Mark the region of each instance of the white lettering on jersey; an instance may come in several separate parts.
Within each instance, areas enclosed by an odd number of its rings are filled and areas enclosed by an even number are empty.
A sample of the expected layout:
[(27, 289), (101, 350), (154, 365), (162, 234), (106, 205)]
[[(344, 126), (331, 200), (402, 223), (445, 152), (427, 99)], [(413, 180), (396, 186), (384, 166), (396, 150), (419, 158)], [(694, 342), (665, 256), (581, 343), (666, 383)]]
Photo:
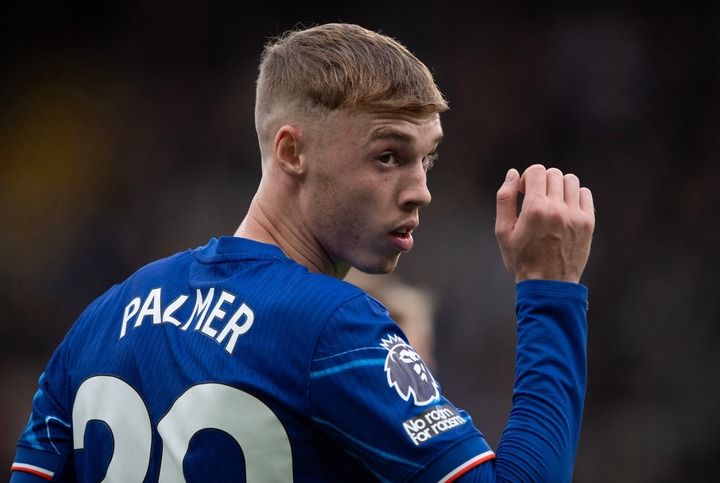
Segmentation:
[(135, 327), (139, 327), (141, 325), (142, 321), (145, 316), (152, 316), (152, 324), (161, 324), (161, 305), (160, 300), (161, 292), (161, 288), (154, 288), (150, 293), (144, 302), (136, 321)]
[(132, 324), (133, 329), (141, 326), (146, 317), (150, 317), (153, 325), (168, 323), (175, 326), (180, 330), (185, 331), (195, 322), (195, 326), (191, 332), (198, 332), (212, 339), (221, 344), (230, 336), (224, 347), (227, 353), (232, 355), (239, 336), (244, 335), (251, 327), (254, 322), (254, 311), (244, 302), (232, 312), (227, 322), (228, 310), (236, 300), (235, 294), (220, 290), (219, 295), (215, 297), (215, 287), (210, 287), (205, 293), (200, 289), (196, 290), (194, 305), (189, 318), (183, 325), (174, 315), (192, 296), (182, 294), (175, 299), (167, 306), (162, 305), (162, 287), (151, 289), (144, 300), (140, 297), (133, 298), (124, 309), (119, 339), (123, 338), (126, 334), (128, 325)]
[(235, 300), (235, 296), (227, 292), (223, 291), (220, 296), (211, 313), (209, 317), (203, 326), (201, 330), (202, 332), (212, 338), (216, 337), (217, 331), (210, 325), (215, 318), (222, 320), (226, 313), (225, 311), (221, 309), (221, 305), (226, 302), (231, 303)]
[(181, 325), (180, 321), (173, 317), (174, 312), (183, 305), (188, 298), (188, 295), (181, 295), (164, 310), (162, 319), (163, 323), (170, 323), (178, 327)]
[[(254, 321), (254, 312), (244, 302), (231, 318), (217, 338), (217, 343), (222, 343), (227, 335), (232, 332), (231, 338), (230, 339), (225, 347), (226, 351), (231, 355), (239, 336), (245, 334), (251, 327)], [(246, 317), (243, 323), (239, 325), (237, 323), (242, 317)]]
[(195, 316), (199, 314), (200, 316), (196, 325), (195, 330), (198, 330), (201, 326), (212, 300), (214, 293), (214, 287), (211, 287), (207, 293), (207, 297), (203, 299), (202, 293), (199, 287), (196, 291), (196, 302), (192, 313), (186, 324), (180, 330), (187, 330)]
[(421, 444), (436, 436), (466, 423), (466, 422), (452, 405), (446, 404), (445, 405), (435, 406), (428, 409), (415, 417), (403, 422), (403, 427), (410, 438), (416, 446)]

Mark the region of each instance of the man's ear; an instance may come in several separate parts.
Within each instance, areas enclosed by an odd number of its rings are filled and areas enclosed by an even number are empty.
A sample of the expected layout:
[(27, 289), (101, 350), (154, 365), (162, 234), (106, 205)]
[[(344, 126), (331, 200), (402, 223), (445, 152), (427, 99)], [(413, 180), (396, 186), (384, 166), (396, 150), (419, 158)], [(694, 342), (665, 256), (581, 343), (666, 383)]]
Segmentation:
[(274, 142), (274, 158), (281, 170), (288, 175), (292, 177), (299, 177), (304, 173), (305, 169), (304, 157), (301, 155), (303, 143), (303, 139), (302, 132), (299, 126), (293, 125), (283, 125), (277, 132)]

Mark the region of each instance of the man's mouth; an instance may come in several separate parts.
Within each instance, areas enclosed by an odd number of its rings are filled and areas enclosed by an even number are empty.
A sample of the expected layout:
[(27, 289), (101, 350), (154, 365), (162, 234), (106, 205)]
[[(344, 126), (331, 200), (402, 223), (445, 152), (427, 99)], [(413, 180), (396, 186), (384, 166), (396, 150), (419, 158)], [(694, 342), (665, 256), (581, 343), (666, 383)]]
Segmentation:
[(409, 238), (411, 233), (410, 230), (406, 229), (400, 229), (392, 232), (391, 235), (400, 238)]

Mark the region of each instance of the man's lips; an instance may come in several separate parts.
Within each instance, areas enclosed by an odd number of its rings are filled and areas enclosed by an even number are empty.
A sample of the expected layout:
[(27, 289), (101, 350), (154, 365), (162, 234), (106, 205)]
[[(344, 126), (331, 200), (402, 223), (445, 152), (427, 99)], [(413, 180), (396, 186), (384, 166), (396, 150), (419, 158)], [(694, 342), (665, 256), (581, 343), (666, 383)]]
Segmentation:
[(406, 237), (410, 236), (411, 238), (411, 233), (417, 228), (419, 224), (418, 220), (414, 219), (411, 219), (397, 225), (391, 230), (391, 234), (395, 236)]
[(410, 251), (413, 245), (413, 241), (412, 232), (413, 228), (409, 228), (403, 227), (390, 232), (390, 236), (391, 236), (394, 244), (399, 251), (404, 252)]

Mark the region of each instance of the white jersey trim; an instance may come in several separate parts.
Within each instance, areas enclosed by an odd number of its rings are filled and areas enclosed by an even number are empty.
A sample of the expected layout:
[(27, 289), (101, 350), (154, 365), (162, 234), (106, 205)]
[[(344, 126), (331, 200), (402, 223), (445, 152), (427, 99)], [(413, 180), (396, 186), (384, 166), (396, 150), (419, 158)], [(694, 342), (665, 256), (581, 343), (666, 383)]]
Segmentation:
[(489, 450), (476, 456), (459, 466), (454, 469), (437, 483), (447, 483), (452, 481), (467, 471), (471, 468), (493, 458), (495, 455), (492, 450)]
[(37, 475), (38, 476), (44, 477), (49, 480), (54, 476), (54, 472), (37, 466), (23, 463), (13, 463), (11, 470), (16, 471), (21, 471)]

